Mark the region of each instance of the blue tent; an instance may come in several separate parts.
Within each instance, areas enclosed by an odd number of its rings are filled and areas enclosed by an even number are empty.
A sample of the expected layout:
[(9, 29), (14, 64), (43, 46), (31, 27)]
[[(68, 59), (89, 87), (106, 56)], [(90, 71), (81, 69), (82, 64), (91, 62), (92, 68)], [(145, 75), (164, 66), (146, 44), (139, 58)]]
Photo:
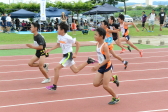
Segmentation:
[[(64, 9), (55, 8), (53, 7), (48, 7), (50, 8), (46, 8), (46, 17), (59, 17), (63, 14), (61, 13), (64, 12), (66, 16), (67, 15), (71, 13), (71, 12)], [(40, 13), (39, 14), (38, 12), (37, 17), (40, 17)]]
[(110, 5), (111, 4), (105, 4), (101, 6), (99, 6), (91, 10), (84, 13), (82, 14), (86, 15), (90, 15), (89, 14), (91, 15), (98, 14), (108, 14), (116, 12), (122, 12), (124, 11), (120, 9)]
[(34, 18), (36, 14), (37, 13), (32, 12), (22, 9), (19, 10), (11, 13), (11, 17), (14, 18)]

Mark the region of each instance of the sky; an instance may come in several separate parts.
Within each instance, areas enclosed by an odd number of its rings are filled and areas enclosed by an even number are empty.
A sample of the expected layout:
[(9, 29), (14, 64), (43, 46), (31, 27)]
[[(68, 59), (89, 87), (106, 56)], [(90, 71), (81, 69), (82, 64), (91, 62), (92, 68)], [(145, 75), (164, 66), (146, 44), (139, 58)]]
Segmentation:
[[(0, 2), (5, 2), (5, 3), (9, 3), (9, 1), (11, 2), (13, 2), (13, 1), (22, 1), (22, 2), (27, 2), (27, 1), (40, 1), (40, 0), (0, 0)], [(146, 0), (128, 0), (128, 2), (135, 2), (135, 3), (145, 3)], [(78, 1), (78, 0), (59, 0), (59, 1), (66, 1), (69, 2), (69, 1)], [(167, 1), (167, 0), (153, 0), (153, 1)], [(56, 0), (51, 0), (51, 1), (56, 1)], [(82, 1), (87, 1), (87, 0), (82, 0)], [(57, 0), (58, 1), (58, 0)]]

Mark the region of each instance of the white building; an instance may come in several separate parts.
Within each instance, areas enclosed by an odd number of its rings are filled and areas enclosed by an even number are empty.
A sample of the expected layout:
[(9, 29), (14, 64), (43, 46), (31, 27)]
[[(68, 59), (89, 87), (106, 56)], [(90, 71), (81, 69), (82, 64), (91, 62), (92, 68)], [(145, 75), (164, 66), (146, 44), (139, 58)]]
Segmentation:
[(153, 5), (153, 0), (146, 0), (146, 5)]

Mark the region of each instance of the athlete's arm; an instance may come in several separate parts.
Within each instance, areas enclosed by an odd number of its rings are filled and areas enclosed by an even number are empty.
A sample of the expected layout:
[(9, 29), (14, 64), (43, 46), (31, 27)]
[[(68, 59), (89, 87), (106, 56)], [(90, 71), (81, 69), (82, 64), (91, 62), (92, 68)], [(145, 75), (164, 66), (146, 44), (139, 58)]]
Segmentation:
[(46, 53), (48, 53), (52, 50), (56, 49), (60, 47), (60, 43), (57, 43), (55, 46), (49, 49), (45, 50)]
[(34, 46), (30, 44), (26, 44), (27, 47), (38, 50), (42, 50), (43, 49), (43, 45), (35, 46)]
[(108, 32), (111, 33), (118, 33), (119, 31), (118, 30), (114, 30), (108, 29)]
[(139, 31), (139, 30), (133, 22), (131, 22), (127, 23), (129, 22), (125, 23), (125, 25), (128, 25), (126, 26), (131, 25), (133, 25), (136, 29), (138, 33)]
[(78, 41), (75, 42), (76, 46), (76, 50), (73, 56), (73, 58), (76, 58), (76, 56), (79, 50), (80, 45)]
[(58, 43), (53, 47), (50, 49), (52, 50), (56, 49), (60, 47), (60, 43)]

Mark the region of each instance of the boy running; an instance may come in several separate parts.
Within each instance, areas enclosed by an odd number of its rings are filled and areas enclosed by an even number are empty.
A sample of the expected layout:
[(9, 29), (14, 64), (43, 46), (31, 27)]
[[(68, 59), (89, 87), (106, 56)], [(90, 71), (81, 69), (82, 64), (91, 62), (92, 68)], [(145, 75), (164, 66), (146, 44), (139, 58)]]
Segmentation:
[[(76, 40), (76, 38), (73, 39), (72, 37), (67, 34), (68, 29), (68, 25), (67, 24), (62, 22), (62, 23), (59, 24), (58, 29), (58, 37), (57, 44), (53, 47), (51, 49), (47, 49), (46, 51), (47, 53), (51, 51), (51, 50), (58, 49), (56, 48), (60, 47), (62, 48), (63, 56), (63, 57), (59, 64), (55, 67), (54, 72), (55, 70), (54, 79), (53, 85), (45, 87), (49, 90), (56, 90), (57, 88), (57, 84), (59, 77), (59, 71), (64, 67), (65, 67), (69, 66), (71, 70), (75, 73), (77, 73), (85, 67), (86, 65), (97, 62), (93, 59), (92, 58), (88, 58), (88, 60), (82, 64), (77, 67), (76, 66), (74, 61), (73, 58), (76, 58), (79, 48), (79, 44)], [(74, 54), (73, 55), (72, 51), (73, 53), (72, 44), (76, 44), (76, 50)]]
[(111, 101), (107, 104), (111, 104), (110, 105), (118, 103), (120, 100), (118, 96), (114, 93), (113, 89), (109, 86), (109, 82), (112, 81), (118, 86), (119, 86), (118, 78), (117, 75), (113, 75), (112, 77), (112, 68), (113, 70), (112, 64), (110, 60), (109, 48), (108, 47), (107, 43), (105, 42), (104, 41), (106, 35), (106, 31), (102, 28), (98, 28), (95, 33), (94, 37), (97, 42), (98, 42), (97, 45), (97, 51), (96, 49), (97, 53), (98, 59), (99, 64), (91, 69), (93, 70), (91, 71), (98, 71), (94, 78), (93, 84), (95, 87), (99, 87), (99, 86), (103, 85), (103, 87), (108, 93), (112, 95), (112, 101)]
[(108, 45), (109, 50), (111, 54), (112, 54), (114, 58), (116, 58), (121, 61), (124, 65), (126, 67), (124, 67), (126, 70), (128, 63), (128, 62), (122, 59), (122, 58), (115, 54), (115, 52), (113, 50), (113, 43), (112, 45), (113, 41), (113, 38), (111, 34), (112, 33), (117, 33), (118, 38), (119, 36), (119, 31), (115, 30), (112, 30), (108, 28), (109, 26), (108, 27), (108, 22), (104, 20), (101, 25), (101, 26), (106, 32), (105, 41)]
[(142, 50), (139, 50), (130, 40), (129, 32), (128, 27), (128, 25), (133, 25), (136, 29), (138, 33), (139, 31), (139, 30), (133, 22), (129, 23), (128, 22), (124, 22), (125, 17), (123, 17), (125, 16), (121, 14), (121, 16), (120, 14), (118, 20), (120, 24), (120, 30), (123, 36), (124, 37), (120, 38), (121, 43), (123, 41), (124, 41), (139, 52), (141, 58), (143, 55)]
[[(122, 51), (119, 53), (122, 53), (126, 51), (124, 47), (125, 47), (131, 52), (130, 46), (126, 46), (121, 44), (120, 39), (120, 37), (118, 37), (117, 33), (112, 33), (113, 39), (118, 46), (122, 48)], [(109, 23), (110, 29), (113, 30), (119, 30), (119, 24), (116, 24), (115, 21), (116, 21), (114, 17), (112, 16), (110, 16)]]
[[(46, 43), (44, 37), (39, 34), (38, 33), (39, 25), (36, 23), (32, 23), (31, 26), (31, 31), (34, 35), (34, 46), (33, 46), (30, 44), (26, 44), (27, 47), (34, 49), (36, 49), (36, 53), (35, 56), (32, 57), (28, 64), (31, 67), (39, 67), (40, 71), (41, 71), (45, 78), (41, 83), (49, 83), (51, 81), (47, 74), (48, 70), (48, 64), (43, 63), (45, 62), (45, 58), (49, 56), (49, 54), (44, 52), (46, 47)], [(38, 61), (39, 61), (39, 63), (34, 63)]]

